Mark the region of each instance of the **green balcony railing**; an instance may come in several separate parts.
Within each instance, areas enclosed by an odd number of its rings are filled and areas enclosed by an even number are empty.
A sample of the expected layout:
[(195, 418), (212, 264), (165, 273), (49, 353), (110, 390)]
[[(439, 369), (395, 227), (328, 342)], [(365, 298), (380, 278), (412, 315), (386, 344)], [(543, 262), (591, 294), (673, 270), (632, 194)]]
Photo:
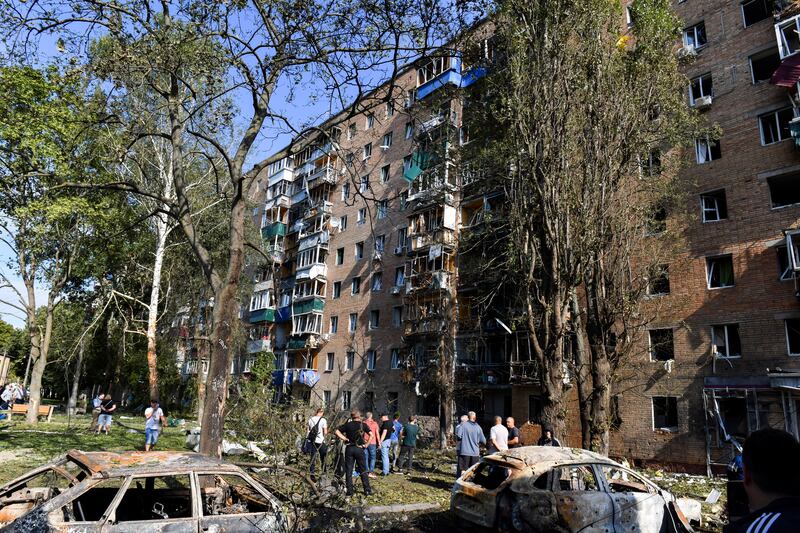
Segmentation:
[(263, 309), (250, 312), (249, 319), (249, 323), (265, 322), (263, 321), (271, 322), (275, 322), (275, 309)]
[(323, 311), (325, 302), (322, 298), (314, 298), (314, 299), (302, 302), (298, 302), (293, 304), (293, 315), (296, 315), (308, 313), (315, 311)]
[(287, 232), (287, 225), (280, 222), (276, 222), (263, 227), (262, 226), (261, 233), (263, 239), (267, 240), (272, 238), (276, 236), (285, 236)]

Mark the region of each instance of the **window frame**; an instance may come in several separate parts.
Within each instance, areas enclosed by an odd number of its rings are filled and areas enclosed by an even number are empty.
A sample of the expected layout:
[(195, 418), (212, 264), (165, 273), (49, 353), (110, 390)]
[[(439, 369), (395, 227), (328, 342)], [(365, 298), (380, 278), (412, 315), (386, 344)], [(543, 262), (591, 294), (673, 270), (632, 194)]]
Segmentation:
[[(674, 396), (651, 396), (651, 425), (653, 431), (661, 431), (675, 433), (679, 431), (680, 425), (680, 419), (678, 405), (678, 397)], [(656, 426), (655, 416), (655, 401), (658, 397), (660, 399), (662, 398), (666, 400), (665, 406), (669, 411), (669, 401), (670, 399), (674, 400), (675, 406), (675, 426)]]
[[(791, 133), (789, 127), (789, 123), (795, 118), (793, 108), (791, 107), (783, 107), (760, 115), (757, 117), (761, 146), (771, 146), (792, 139)], [(764, 119), (769, 119), (774, 122), (772, 124), (776, 129), (775, 131), (779, 139), (767, 143), (764, 126)], [(783, 129), (781, 126), (779, 114), (786, 111), (792, 111), (792, 117), (787, 124), (786, 130), (788, 131), (788, 135), (784, 137), (783, 135)]]
[[(733, 262), (733, 254), (719, 254), (705, 257), (705, 264), (707, 287), (708, 290), (715, 290), (735, 287), (736, 283), (735, 266)], [(732, 284), (728, 285), (722, 285), (715, 287), (711, 287), (712, 271), (710, 262), (715, 260), (729, 258), (731, 263)]]
[[(767, 5), (767, 0), (744, 0), (740, 2), (740, 7), (742, 18), (743, 28), (748, 28), (758, 23), (771, 18), (770, 13), (774, 11), (774, 1), (772, 10), (769, 9), (770, 5)], [(767, 16), (758, 20), (751, 22), (749, 25), (746, 18), (744, 8), (746, 4), (752, 4), (757, 2), (762, 2), (767, 12)]]
[[(333, 372), (335, 365), (335, 352), (327, 352), (326, 355), (325, 372)], [(331, 391), (326, 391), (329, 392)]]
[(353, 333), (355, 332), (357, 328), (358, 314), (356, 313), (349, 313), (348, 318), (348, 331), (349, 333)]
[[(730, 335), (729, 328), (736, 327), (740, 351), (743, 352), (741, 340), (740, 328), (738, 323), (725, 323), (723, 324), (713, 324), (710, 326), (711, 334), (711, 339), (712, 351), (715, 346), (719, 346), (716, 342), (717, 338), (716, 331), (717, 328), (723, 328), (724, 334), (724, 344), (726, 352), (730, 352)], [(717, 355), (715, 357), (722, 359), (738, 359), (742, 357), (742, 353), (732, 355), (728, 354), (724, 355), (720, 355), (717, 351), (711, 352)]]
[(346, 351), (345, 364), (344, 371), (353, 371), (355, 366), (355, 351), (351, 350)]
[(330, 334), (334, 334), (338, 333), (338, 315), (333, 315), (329, 317), (329, 332)]
[[(719, 140), (712, 141), (707, 137), (703, 138), (695, 139), (695, 152), (697, 164), (707, 164), (714, 161), (720, 160), (722, 156), (721, 153), (721, 145)], [(704, 142), (709, 158), (701, 162), (700, 153), (701, 146)], [(718, 153), (717, 157), (714, 157), (714, 151), (712, 145)]]
[(748, 56), (748, 63), (750, 67), (751, 83), (753, 85), (770, 82), (770, 78), (758, 80), (755, 79), (755, 75), (753, 63), (754, 57), (756, 61), (765, 59), (771, 56), (773, 51), (777, 59), (777, 65), (780, 65), (781, 61), (780, 52), (779, 48), (775, 47), (771, 47)]
[[(705, 20), (700, 20), (700, 21), (690, 26), (686, 27), (682, 30), (682, 41), (685, 46), (693, 46), (695, 50), (700, 50), (708, 46), (708, 36), (704, 21)], [(702, 25), (702, 31), (705, 41), (703, 44), (697, 45), (698, 37), (698, 30)], [(687, 38), (690, 31), (692, 32), (692, 38), (695, 43), (689, 43)]]
[(400, 363), (400, 352), (399, 348), (391, 348), (390, 355), (391, 353), (390, 360), (390, 370), (397, 370), (402, 368), (402, 365)]
[[(706, 72), (706, 73), (690, 79), (689, 88), (689, 101), (691, 107), (696, 107), (697, 103), (696, 104), (697, 99), (709, 96), (713, 99), (714, 95), (713, 84), (713, 79), (712, 72)], [(708, 79), (710, 85), (708, 94), (705, 93), (704, 84), (704, 79)], [(698, 82), (699, 96), (694, 96), (694, 88), (695, 82)]]
[[(368, 329), (371, 330), (375, 330), (380, 328), (380, 309), (371, 309), (369, 314)], [(372, 319), (375, 318), (375, 320)]]
[[(728, 219), (728, 210), (726, 188), (722, 188), (699, 194), (701, 211), (701, 219), (703, 224), (720, 222)], [(705, 198), (713, 199), (716, 204), (713, 211), (717, 213), (717, 218), (713, 220), (707, 218), (705, 213), (712, 211), (712, 209), (707, 208), (705, 204)], [(719, 198), (713, 195), (720, 192), (722, 193), (722, 199), (725, 205), (721, 208), (719, 204)], [(720, 213), (723, 208), (725, 216), (721, 216)]]
[(360, 294), (361, 277), (359, 276), (354, 276), (351, 281), (351, 295), (355, 295)]
[(377, 358), (377, 350), (373, 349), (367, 350), (366, 365), (366, 372), (374, 372), (376, 368)]
[[(665, 363), (669, 361), (675, 361), (675, 348), (674, 327), (654, 327), (647, 329), (648, 335), (648, 353), (650, 362), (661, 363)], [(652, 332), (670, 331), (671, 347), (671, 357), (668, 359), (659, 359), (655, 357), (655, 353)]]
[[(798, 352), (792, 352), (792, 348), (790, 343), (789, 328), (789, 321), (796, 321), (797, 323), (798, 329), (800, 329), (800, 318), (795, 317), (793, 318), (788, 318), (784, 319), (784, 330), (786, 339), (786, 343), (787, 355), (791, 357), (796, 357), (800, 356), (800, 338), (798, 341)], [(798, 336), (800, 337), (800, 333)]]

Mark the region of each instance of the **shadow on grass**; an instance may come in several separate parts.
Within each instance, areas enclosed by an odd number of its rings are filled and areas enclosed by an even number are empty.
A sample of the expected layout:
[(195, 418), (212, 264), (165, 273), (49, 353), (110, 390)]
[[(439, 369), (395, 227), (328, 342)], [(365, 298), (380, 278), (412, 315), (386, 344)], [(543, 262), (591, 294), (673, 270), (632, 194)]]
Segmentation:
[(454, 480), (450, 481), (446, 479), (434, 478), (423, 477), (418, 474), (413, 474), (408, 476), (408, 480), (414, 483), (428, 486), (436, 489), (445, 490), (449, 491), (452, 487), (454, 483)]

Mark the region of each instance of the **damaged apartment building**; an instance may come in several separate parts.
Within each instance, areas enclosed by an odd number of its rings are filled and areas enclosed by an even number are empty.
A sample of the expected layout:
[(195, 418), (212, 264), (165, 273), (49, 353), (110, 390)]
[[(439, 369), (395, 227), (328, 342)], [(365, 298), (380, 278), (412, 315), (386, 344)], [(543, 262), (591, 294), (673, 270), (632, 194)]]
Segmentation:
[[(474, 409), (485, 423), (498, 414), (536, 422), (540, 401), (539, 378), (519, 311), (508, 307), (514, 299), (493, 290), (494, 259), (503, 255), (505, 197), (461, 157), (471, 140), (466, 124), (469, 91), (479, 91), (492, 64), (492, 39), (479, 33), (465, 53), (442, 52), (423, 58), (340, 115), (294, 139), (288, 147), (269, 157), (261, 175), (257, 214), (266, 258), (258, 268), (252, 298), (243, 318), (250, 329), (250, 354), (269, 349), (277, 356), (274, 382), (280, 400), (303, 398), (333, 408), (439, 415), (441, 383), (451, 385), (457, 414)], [(665, 312), (649, 327), (634, 381), (616, 394), (611, 454), (635, 460), (685, 464), (700, 470), (725, 464), (747, 433), (764, 426), (780, 427), (798, 435), (800, 328), (800, 121), (797, 107), (800, 72), (799, 14), (767, 0), (736, 2), (686, 0), (673, 5), (685, 25), (678, 53), (693, 58), (685, 65), (687, 103), (722, 128), (720, 140), (696, 139), (695, 152), (683, 173), (689, 200), (685, 209), (669, 213), (664, 223), (680, 230), (686, 246), (665, 267), (665, 277), (647, 296), (664, 304)], [(580, 435), (572, 431), (561, 442), (579, 446)], [(577, 420), (577, 406), (570, 402), (568, 416)]]

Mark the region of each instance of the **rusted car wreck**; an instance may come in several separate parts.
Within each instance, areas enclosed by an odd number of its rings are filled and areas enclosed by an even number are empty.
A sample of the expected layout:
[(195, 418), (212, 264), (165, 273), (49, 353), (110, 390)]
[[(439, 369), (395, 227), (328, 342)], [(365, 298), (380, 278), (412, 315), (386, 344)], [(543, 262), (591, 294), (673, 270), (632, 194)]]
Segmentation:
[(673, 496), (638, 474), (607, 458), (590, 451), (568, 448), (530, 446), (497, 453), (486, 457), (463, 474), (453, 487), (451, 499), (451, 510), (464, 525), (508, 531), (609, 533), (627, 531), (646, 533), (688, 533), (692, 531)]
[(288, 525), (277, 500), (261, 485), (239, 467), (217, 460), (191, 453), (156, 452), (142, 453), (81, 452), (74, 450), (44, 466), (37, 468), (5, 485), (0, 491), (0, 532), (164, 533), (231, 532), (283, 532), (288, 530)]

